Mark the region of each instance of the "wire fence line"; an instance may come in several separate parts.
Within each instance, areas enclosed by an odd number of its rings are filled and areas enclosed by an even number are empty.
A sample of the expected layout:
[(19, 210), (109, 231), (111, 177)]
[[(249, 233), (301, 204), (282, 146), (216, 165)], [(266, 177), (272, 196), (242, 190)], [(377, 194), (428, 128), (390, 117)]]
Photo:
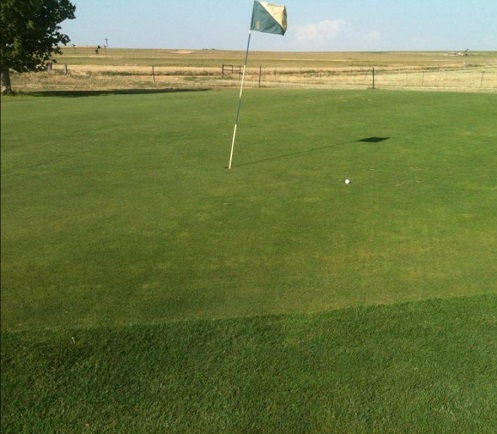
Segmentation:
[[(249, 66), (246, 72), (245, 87), (267, 87), (361, 89), (367, 88), (400, 89), (425, 89), (465, 91), (497, 92), (497, 63), (484, 66), (438, 67), (406, 66), (392, 66), (334, 67), (324, 68)], [(53, 64), (46, 72), (34, 74), (17, 74), (16, 79), (25, 90), (58, 89), (76, 89), (161, 87), (165, 86), (174, 88), (197, 87), (211, 88), (236, 87), (240, 85), (240, 70), (238, 65), (227, 65), (196, 67), (179, 66), (79, 65)]]
[(318, 87), (355, 88), (429, 89), (451, 89), (493, 91), (497, 91), (497, 66), (484, 68), (444, 69), (394, 68), (371, 67), (351, 69), (335, 68), (312, 70), (263, 69), (260, 79), (255, 78), (258, 72), (255, 68), (248, 76), (248, 81), (257, 82), (263, 86), (296, 85)]

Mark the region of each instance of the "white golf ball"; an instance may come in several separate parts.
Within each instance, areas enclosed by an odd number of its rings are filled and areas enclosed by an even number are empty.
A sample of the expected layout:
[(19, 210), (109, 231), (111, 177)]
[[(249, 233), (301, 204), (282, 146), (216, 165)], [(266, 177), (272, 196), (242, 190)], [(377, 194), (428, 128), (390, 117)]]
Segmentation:
[(346, 179), (345, 182), (345, 184), (349, 184), (352, 182), (348, 179)]

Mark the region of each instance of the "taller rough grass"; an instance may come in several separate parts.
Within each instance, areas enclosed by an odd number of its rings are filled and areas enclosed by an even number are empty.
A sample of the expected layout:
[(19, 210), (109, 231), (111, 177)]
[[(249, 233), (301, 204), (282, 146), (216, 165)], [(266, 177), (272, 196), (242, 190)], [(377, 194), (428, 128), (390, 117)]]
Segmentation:
[[(277, 91), (247, 91), (244, 97), (232, 171), (226, 171), (237, 92), (198, 92), (87, 97), (40, 98), (26, 97), (3, 101), (2, 141), (2, 323), (4, 331), (58, 327), (150, 323), (187, 318), (231, 317), (275, 313), (318, 311), (350, 306), (495, 292), (497, 237), (495, 222), (497, 173), (494, 147), (497, 137), (493, 115), (496, 95), (367, 92)], [(345, 177), (353, 181), (349, 187), (343, 183)], [(360, 141), (374, 137), (386, 140)]]
[(349, 309), (328, 313), (291, 315), (222, 320), (192, 320), (160, 325), (68, 330), (56, 332), (7, 332), (2, 338), (2, 433), (37, 432), (153, 433), (435, 433), (492, 433), (497, 425), (497, 297), (493, 295), (411, 303), (402, 305)]

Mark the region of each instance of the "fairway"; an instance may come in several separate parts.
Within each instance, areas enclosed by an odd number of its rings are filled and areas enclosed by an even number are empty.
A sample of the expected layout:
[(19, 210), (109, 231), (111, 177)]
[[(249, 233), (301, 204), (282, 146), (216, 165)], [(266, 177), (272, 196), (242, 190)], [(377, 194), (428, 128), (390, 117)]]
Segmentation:
[[(58, 92), (2, 99), (2, 383), (8, 400), (2, 399), (2, 432), (225, 432), (410, 432), (477, 432), (491, 432), (497, 410), (497, 281), (497, 170), (496, 94), (325, 90), (249, 89), (244, 94), (232, 169), (227, 170), (238, 92), (233, 90)], [(40, 381), (33, 387), (30, 371)]]

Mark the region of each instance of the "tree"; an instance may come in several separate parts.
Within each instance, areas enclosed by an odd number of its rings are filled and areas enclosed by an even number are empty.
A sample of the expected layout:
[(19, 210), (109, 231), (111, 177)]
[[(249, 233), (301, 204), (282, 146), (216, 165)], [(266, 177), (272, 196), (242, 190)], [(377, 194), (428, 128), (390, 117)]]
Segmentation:
[(12, 93), (10, 78), (10, 71), (23, 72), (39, 71), (44, 69), (47, 61), (51, 60), (51, 54), (61, 54), (60, 44), (65, 45), (70, 41), (68, 36), (60, 32), (61, 28), (59, 24), (67, 19), (74, 19), (76, 7), (68, 0), (1, 0), (0, 19), (0, 46), (1, 52), (0, 61), (2, 94)]

